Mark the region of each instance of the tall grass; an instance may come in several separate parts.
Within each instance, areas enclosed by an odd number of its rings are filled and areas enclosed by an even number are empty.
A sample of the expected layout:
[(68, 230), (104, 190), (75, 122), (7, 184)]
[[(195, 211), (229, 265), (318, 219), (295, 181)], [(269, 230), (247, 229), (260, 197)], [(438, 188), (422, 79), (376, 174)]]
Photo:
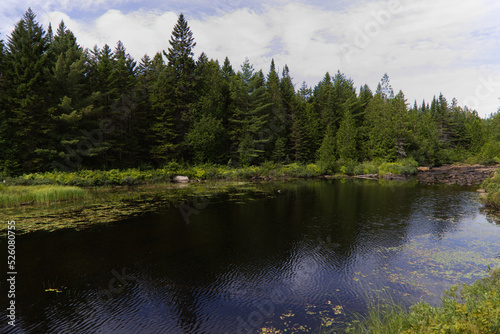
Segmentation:
[(442, 299), (442, 305), (435, 307), (423, 302), (417, 303), (408, 309), (398, 305), (391, 301), (384, 304), (371, 305), (367, 315), (349, 324), (345, 332), (359, 334), (391, 334), (395, 333), (412, 334), (451, 333), (465, 334), (500, 333), (500, 269), (496, 269), (488, 276), (469, 285), (453, 286), (447, 291)]
[(81, 188), (72, 186), (44, 185), (37, 186), (0, 186), (0, 207), (12, 207), (24, 205), (47, 204), (64, 201), (82, 199), (87, 196), (87, 191)]

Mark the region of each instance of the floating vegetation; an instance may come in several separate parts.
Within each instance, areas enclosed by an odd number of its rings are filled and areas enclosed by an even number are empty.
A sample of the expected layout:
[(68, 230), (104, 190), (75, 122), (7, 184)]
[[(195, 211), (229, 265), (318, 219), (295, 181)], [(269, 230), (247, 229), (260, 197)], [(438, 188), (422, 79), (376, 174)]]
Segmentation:
[[(275, 184), (257, 184), (249, 182), (200, 182), (202, 183), (176, 184), (171, 183), (136, 186), (132, 188), (111, 186), (84, 189), (76, 187), (64, 186), (5, 186), (0, 191), (0, 201), (3, 193), (13, 194), (14, 192), (36, 194), (40, 200), (35, 199), (35, 203), (42, 203), (46, 205), (10, 206), (2, 209), (0, 213), (0, 219), (4, 221), (15, 220), (19, 235), (37, 231), (52, 231), (68, 228), (79, 230), (98, 225), (110, 223), (125, 219), (156, 212), (161, 209), (175, 207), (182, 203), (192, 203), (197, 198), (207, 198), (211, 201), (230, 201), (245, 205), (250, 200), (273, 197), (277, 194), (276, 189), (284, 186), (282, 181)], [(0, 232), (6, 233), (4, 224)], [(23, 201), (33, 198), (24, 196)], [(52, 197), (51, 192), (57, 194)]]

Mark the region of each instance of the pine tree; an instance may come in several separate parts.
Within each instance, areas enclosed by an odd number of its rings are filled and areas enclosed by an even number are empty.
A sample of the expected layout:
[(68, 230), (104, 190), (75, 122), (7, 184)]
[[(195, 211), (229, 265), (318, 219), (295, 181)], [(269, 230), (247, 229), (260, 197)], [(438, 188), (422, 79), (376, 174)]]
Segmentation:
[(258, 163), (264, 152), (265, 144), (268, 142), (269, 134), (266, 130), (267, 119), (269, 115), (267, 111), (270, 106), (267, 97), (264, 77), (262, 72), (253, 73), (253, 68), (247, 59), (242, 66), (241, 71), (236, 74), (231, 83), (231, 97), (233, 102), (231, 108), (231, 116), (232, 130), (229, 135), (232, 143), (232, 150), (233, 156), (241, 165), (248, 165), (252, 163)]
[(5, 61), (7, 70), (5, 74), (6, 114), (4, 114), (7, 120), (7, 132), (4, 136), (9, 139), (4, 144), (8, 146), (1, 151), (7, 151), (2, 162), (3, 168), (14, 174), (45, 169), (55, 156), (41, 154), (37, 155), (37, 151), (51, 148), (47, 133), (49, 115), (46, 108), (45, 71), (47, 60), (48, 39), (43, 28), (36, 20), (36, 16), (30, 8), (23, 17), (16, 26), (8, 40), (7, 46), (8, 50)]
[(282, 161), (286, 155), (285, 149), (287, 145), (287, 119), (284, 111), (280, 88), (280, 79), (276, 70), (274, 59), (271, 62), (270, 69), (266, 79), (267, 98), (270, 104), (268, 122), (270, 132), (270, 136), (267, 144), (266, 151), (272, 153), (265, 158)]
[[(323, 131), (325, 131), (327, 126), (330, 125), (335, 126), (334, 102), (333, 91), (333, 85), (331, 77), (328, 71), (325, 76), (321, 82), (314, 88), (313, 93), (313, 100), (312, 102), (316, 113), (320, 115), (322, 121), (323, 127)], [(334, 132), (335, 128), (330, 129)]]
[(108, 141), (112, 147), (112, 160), (117, 162), (111, 167), (118, 168), (134, 167), (135, 163), (135, 153), (140, 149), (137, 146), (137, 131), (136, 114), (138, 101), (142, 98), (136, 88), (136, 63), (130, 55), (126, 51), (125, 46), (119, 40), (113, 54), (113, 66), (110, 78), (111, 82), (111, 89), (110, 93), (112, 100), (110, 115), (114, 126), (114, 130), (109, 136)]
[(355, 125), (355, 121), (349, 109), (348, 108), (345, 112), (338, 131), (336, 135), (336, 144), (339, 159), (343, 161), (354, 161), (358, 160), (357, 147), (357, 130)]
[(190, 108), (192, 103), (196, 101), (195, 90), (196, 81), (195, 78), (195, 65), (193, 49), (196, 45), (194, 41), (193, 34), (183, 14), (180, 14), (177, 22), (172, 32), (171, 38), (169, 42), (171, 46), (167, 52), (163, 52), (167, 59), (168, 65), (170, 85), (172, 88), (173, 111), (174, 119), (177, 135), (177, 143), (180, 149), (181, 156), (186, 156), (187, 150), (183, 147), (184, 143), (184, 137), (194, 120)]
[(371, 90), (368, 85), (364, 84), (366, 85), (360, 87), (360, 91), (358, 97), (358, 103), (353, 114), (354, 119), (355, 118), (357, 128), (362, 126), (366, 110), (368, 104), (373, 97), (372, 91)]
[(9, 145), (9, 138), (6, 136), (8, 132), (8, 120), (7, 118), (9, 113), (6, 111), (5, 100), (4, 88), (5, 62), (6, 55), (5, 54), (5, 49), (3, 40), (0, 40), (0, 158), (0, 174), (5, 174), (9, 171), (5, 170), (7, 167), (6, 161), (8, 157), (11, 153)]
[(333, 78), (332, 97), (331, 107), (333, 112), (331, 116), (332, 124), (335, 128), (338, 128), (346, 110), (351, 110), (355, 109), (358, 101), (357, 100), (356, 91), (352, 79), (348, 79), (344, 74), (339, 71)]
[(157, 69), (154, 77), (153, 86), (150, 96), (150, 101), (152, 109), (152, 120), (151, 130), (153, 138), (153, 143), (151, 149), (151, 153), (154, 162), (157, 166), (171, 159), (177, 159), (179, 155), (177, 150), (178, 146), (177, 133), (175, 126), (175, 105), (172, 98), (174, 91), (172, 80), (172, 69), (165, 67), (161, 54), (157, 54), (153, 60), (154, 68)]
[(280, 91), (282, 102), (283, 109), (283, 113), (285, 118), (285, 133), (283, 134), (282, 141), (285, 146), (284, 153), (287, 161), (289, 160), (291, 155), (295, 156), (293, 146), (292, 136), (293, 130), (292, 131), (294, 115), (299, 111), (299, 100), (298, 100), (288, 66), (286, 64), (282, 72), (282, 77), (280, 81)]
[(318, 151), (318, 157), (319, 159), (318, 164), (321, 170), (325, 173), (331, 173), (335, 171), (336, 164), (337, 160), (337, 142), (335, 133), (333, 129), (332, 130), (332, 125), (329, 125), (326, 132), (321, 145)]
[(53, 58), (53, 67), (51, 73), (51, 86), (54, 102), (52, 103), (58, 103), (65, 96), (71, 98), (76, 105), (78, 100), (82, 100), (83, 88), (85, 77), (85, 62), (83, 49), (77, 43), (76, 38), (72, 32), (67, 29), (63, 21), (61, 21), (53, 41), (50, 45), (48, 52), (49, 56)]
[[(48, 51), (48, 56), (51, 60), (49, 71), (50, 104), (49, 109), (53, 128), (51, 137), (53, 149), (57, 150), (57, 158), (53, 161), (52, 166), (57, 169), (73, 169), (83, 162), (75, 156), (73, 160), (68, 156), (79, 154), (76, 150), (89, 140), (82, 132), (87, 133), (85, 125), (92, 109), (88, 100), (89, 95), (85, 88), (86, 74), (85, 55), (82, 48), (77, 44), (75, 35), (66, 28), (65, 24), (61, 21)], [(86, 148), (83, 153), (87, 153), (88, 144)]]
[(228, 89), (224, 79), (224, 75), (217, 62), (209, 59), (203, 52), (197, 62), (195, 71), (197, 83), (197, 91), (198, 101), (192, 105), (193, 115), (193, 123), (186, 135), (186, 143), (192, 150), (194, 157), (197, 162), (216, 162), (221, 163), (227, 160), (229, 156), (225, 145), (228, 141), (227, 134), (223, 125), (228, 113), (228, 103), (227, 99)]

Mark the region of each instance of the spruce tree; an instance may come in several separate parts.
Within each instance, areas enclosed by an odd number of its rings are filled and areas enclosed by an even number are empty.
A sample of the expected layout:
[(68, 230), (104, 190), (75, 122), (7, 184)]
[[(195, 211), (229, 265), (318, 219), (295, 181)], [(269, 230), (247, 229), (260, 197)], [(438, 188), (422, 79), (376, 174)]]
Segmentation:
[(69, 156), (87, 152), (88, 146), (81, 152), (76, 152), (78, 145), (82, 146), (88, 139), (83, 133), (88, 130), (85, 126), (92, 108), (88, 99), (90, 94), (85, 90), (86, 73), (85, 54), (82, 48), (78, 45), (74, 34), (66, 28), (65, 23), (61, 22), (51, 43), (48, 52), (51, 67), (49, 76), (50, 104), (49, 108), (53, 130), (52, 139), (53, 147), (57, 152), (57, 158), (53, 161), (52, 166), (57, 169), (74, 169), (73, 163), (83, 163), (75, 156), (72, 161)]
[(36, 14), (29, 8), (23, 17), (16, 26), (8, 40), (7, 46), (8, 50), (5, 61), (7, 70), (5, 74), (6, 113), (7, 127), (5, 136), (9, 139), (5, 143), (7, 152), (2, 163), (7, 170), (15, 174), (32, 171), (43, 170), (55, 157), (51, 154), (45, 154), (39, 150), (50, 149), (50, 142), (47, 134), (49, 121), (46, 102), (47, 95), (46, 86), (46, 77), (48, 40), (44, 29), (36, 20)]
[(269, 139), (266, 148), (266, 152), (271, 153), (266, 156), (266, 158), (282, 162), (287, 154), (285, 150), (287, 145), (287, 119), (284, 111), (280, 88), (280, 80), (275, 66), (274, 59), (271, 62), (270, 69), (266, 79), (267, 98), (270, 104), (268, 115), (268, 122), (270, 133)]
[(247, 59), (242, 66), (241, 71), (236, 74), (231, 82), (231, 97), (233, 102), (231, 106), (231, 116), (232, 130), (230, 133), (230, 137), (232, 144), (232, 157), (242, 165), (246, 165), (258, 163), (263, 156), (265, 144), (267, 143), (270, 135), (266, 127), (269, 116), (267, 110), (271, 107), (267, 97), (264, 76), (262, 71), (253, 74), (253, 68)]
[(4, 86), (5, 62), (5, 49), (3, 40), (0, 40), (0, 158), (0, 174), (6, 174), (6, 165), (5, 161), (11, 152), (8, 143), (9, 143), (9, 139), (7, 135), (8, 129), (8, 122), (7, 118), (9, 113), (6, 111), (5, 102)]
[(174, 90), (172, 80), (172, 70), (165, 66), (161, 53), (155, 55), (152, 64), (154, 71), (154, 79), (149, 97), (152, 109), (151, 116), (153, 120), (151, 126), (152, 139), (151, 154), (155, 165), (159, 166), (169, 160), (176, 159), (179, 157), (178, 151), (177, 136), (175, 125), (175, 106), (173, 98)]
[(193, 117), (191, 113), (191, 104), (196, 101), (195, 90), (196, 81), (195, 78), (195, 65), (193, 49), (196, 45), (194, 41), (193, 34), (183, 14), (180, 14), (176, 24), (173, 29), (170, 41), (170, 47), (167, 52), (163, 52), (167, 59), (170, 85), (172, 89), (172, 97), (174, 121), (177, 136), (176, 140), (182, 157), (186, 159), (187, 150), (184, 146), (184, 137), (193, 122)]
[(355, 121), (349, 109), (347, 109), (344, 114), (338, 131), (336, 135), (336, 139), (337, 149), (339, 159), (346, 162), (358, 160), (357, 147), (357, 130), (355, 125)]

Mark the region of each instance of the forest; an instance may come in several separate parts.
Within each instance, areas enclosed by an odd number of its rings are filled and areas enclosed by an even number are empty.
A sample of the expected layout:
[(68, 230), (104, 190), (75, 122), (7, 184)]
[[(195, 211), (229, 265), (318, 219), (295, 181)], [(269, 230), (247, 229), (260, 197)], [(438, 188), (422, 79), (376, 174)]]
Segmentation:
[(35, 13), (29, 8), (7, 39), (0, 41), (0, 176), (14, 176), (32, 172), (123, 169), (130, 168), (153, 169), (172, 162), (190, 165), (205, 164), (236, 166), (259, 165), (266, 162), (283, 163), (317, 163), (324, 173), (344, 172), (365, 161), (383, 160), (390, 162), (406, 159), (428, 166), (457, 162), (500, 163), (500, 116), (498, 112), (485, 119), (480, 118), (476, 111), (459, 106), (455, 99), (448, 101), (441, 93), (427, 101), (408, 103), (402, 91), (394, 92), (386, 73), (374, 91), (367, 85), (361, 85), (358, 89), (350, 78), (339, 71), (332, 75), (328, 73), (314, 88), (304, 83), (297, 89), (287, 64), (279, 72), (273, 59), (267, 71), (255, 70), (248, 59), (236, 69), (227, 57), (221, 63), (202, 53), (196, 60), (194, 56), (195, 40), (186, 18), (181, 14), (171, 33), (168, 50), (159, 52), (152, 57), (146, 55), (139, 61), (132, 58), (120, 40), (113, 48), (108, 45), (87, 49), (78, 44), (76, 36), (61, 22), (55, 32), (50, 24), (46, 31), (37, 20)]

